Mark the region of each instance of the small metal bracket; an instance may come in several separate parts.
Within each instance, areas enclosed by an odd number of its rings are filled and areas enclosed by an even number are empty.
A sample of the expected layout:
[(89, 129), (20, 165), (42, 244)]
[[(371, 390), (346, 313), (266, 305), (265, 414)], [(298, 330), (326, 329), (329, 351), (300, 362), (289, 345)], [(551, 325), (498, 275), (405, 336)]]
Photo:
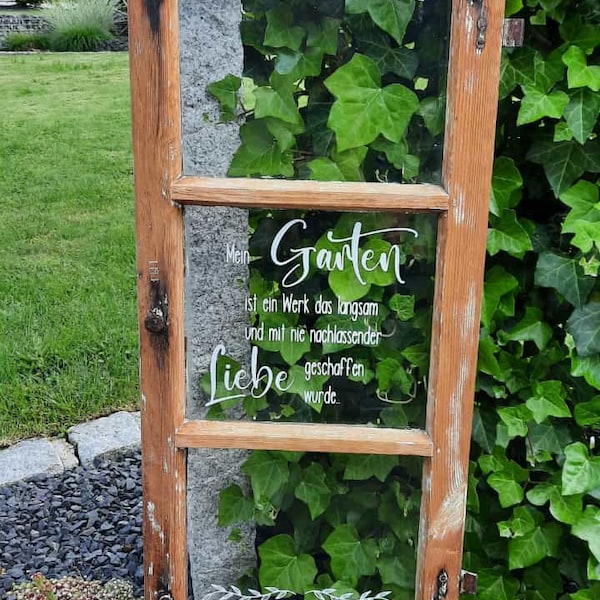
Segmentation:
[(433, 600), (442, 600), (447, 597), (448, 593), (448, 583), (449, 579), (447, 571), (443, 569), (438, 573), (437, 580), (437, 590)]
[(477, 590), (478, 577), (475, 573), (464, 570), (461, 571), (459, 593), (476, 594)]
[(502, 45), (507, 48), (522, 47), (524, 42), (525, 26), (525, 19), (519, 18), (506, 18), (503, 23)]
[(486, 43), (486, 39), (488, 24), (488, 20), (483, 9), (477, 21), (477, 32), (476, 47), (478, 51), (482, 51), (485, 47)]

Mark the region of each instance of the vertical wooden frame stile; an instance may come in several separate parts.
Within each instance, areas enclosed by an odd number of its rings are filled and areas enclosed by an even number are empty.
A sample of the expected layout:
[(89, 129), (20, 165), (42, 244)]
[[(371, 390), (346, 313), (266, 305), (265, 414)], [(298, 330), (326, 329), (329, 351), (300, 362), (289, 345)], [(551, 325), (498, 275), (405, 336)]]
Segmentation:
[(439, 225), (431, 357), (426, 429), (433, 441), (433, 457), (424, 459), (423, 489), (418, 555), (416, 600), (448, 599), (455, 600), (459, 597), (468, 475), (470, 440), (478, 346), (479, 326), (496, 122), (504, 0), (453, 0), (443, 168), (443, 185), (450, 197), (450, 209), (441, 217)]
[(137, 263), (139, 313), (144, 517), (143, 525), (144, 543), (145, 599), (171, 598), (178, 600), (187, 599), (186, 489), (185, 450), (177, 449), (174, 442), (175, 430), (185, 417), (185, 377), (183, 280), (184, 272), (183, 224), (181, 209), (171, 201), (171, 186), (182, 170), (178, 27), (178, 0), (131, 0), (128, 7), (136, 211)]

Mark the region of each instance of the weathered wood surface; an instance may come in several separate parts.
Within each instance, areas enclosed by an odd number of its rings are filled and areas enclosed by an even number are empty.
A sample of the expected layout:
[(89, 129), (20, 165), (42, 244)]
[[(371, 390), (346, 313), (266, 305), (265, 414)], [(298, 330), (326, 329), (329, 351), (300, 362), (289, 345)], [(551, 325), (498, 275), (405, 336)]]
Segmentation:
[(185, 490), (185, 452), (176, 448), (174, 441), (175, 428), (183, 421), (185, 401), (183, 307), (183, 235), (181, 211), (170, 199), (170, 187), (181, 171), (177, 1), (133, 0), (129, 3), (130, 55), (136, 207), (137, 262), (140, 339), (143, 489), (144, 501), (144, 545), (145, 599), (154, 600), (169, 591), (176, 600), (187, 600), (187, 572)]
[(434, 449), (432, 458), (424, 461), (423, 494), (419, 540), (416, 600), (432, 600), (438, 592), (438, 579), (447, 576), (447, 600), (457, 600), (461, 568), (468, 475), (468, 465), (478, 344), (480, 308), (483, 280), (488, 211), (493, 157), (504, 1), (486, 0), (482, 2), (453, 1), (447, 109), (443, 172), (443, 183), (450, 196), (450, 211), (440, 218), (436, 275), (436, 284), (427, 422), (426, 429), (432, 438)]
[(428, 456), (432, 456), (432, 443), (426, 431), (410, 429), (394, 429), (352, 425), (305, 424), (243, 421), (227, 422), (197, 420), (184, 422), (179, 428), (175, 437), (177, 447), (246, 448), (272, 450), (331, 452), (338, 452), (360, 454), (374, 454)]
[(361, 182), (355, 183), (325, 182), (297, 180), (264, 179), (184, 177), (174, 183), (172, 189), (172, 200), (185, 205), (227, 205), (247, 208), (310, 209), (349, 211), (405, 211), (418, 212), (447, 210), (449, 205), (449, 196), (441, 187), (428, 184), (386, 184)]

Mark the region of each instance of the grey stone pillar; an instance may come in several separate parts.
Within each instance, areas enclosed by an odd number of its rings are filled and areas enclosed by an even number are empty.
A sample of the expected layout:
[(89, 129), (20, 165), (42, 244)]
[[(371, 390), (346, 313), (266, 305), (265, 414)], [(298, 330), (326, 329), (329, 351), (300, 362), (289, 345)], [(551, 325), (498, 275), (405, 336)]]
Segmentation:
[[(185, 209), (186, 251), (186, 301), (187, 375), (188, 385), (187, 418), (204, 417), (205, 398), (198, 382), (207, 370), (213, 348), (218, 343), (224, 343), (229, 354), (246, 363), (250, 348), (243, 335), (248, 316), (244, 309), (248, 277), (247, 266), (225, 264), (225, 242), (234, 243), (239, 250), (247, 247), (248, 227), (247, 210), (202, 207)], [(224, 177), (239, 143), (239, 123), (219, 124), (219, 104), (205, 92), (207, 85), (229, 74), (242, 75), (243, 51), (239, 34), (241, 2), (237, 0), (180, 0), (181, 87), (184, 170), (186, 175)], [(228, 541), (229, 531), (217, 525), (219, 491), (234, 481), (246, 485), (239, 471), (247, 452), (218, 450), (190, 450), (188, 457), (188, 542), (194, 599), (201, 600), (211, 589), (211, 584), (232, 585), (249, 568), (255, 566), (254, 531), (249, 527), (242, 531), (242, 542)]]

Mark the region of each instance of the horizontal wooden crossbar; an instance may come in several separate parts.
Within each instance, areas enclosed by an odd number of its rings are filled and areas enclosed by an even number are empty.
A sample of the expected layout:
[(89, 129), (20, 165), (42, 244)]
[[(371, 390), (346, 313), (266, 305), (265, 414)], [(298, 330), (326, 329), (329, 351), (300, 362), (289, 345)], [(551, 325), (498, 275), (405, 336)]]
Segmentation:
[(359, 454), (373, 454), (404, 455), (430, 457), (433, 453), (432, 441), (425, 431), (413, 429), (396, 429), (354, 425), (304, 424), (272, 422), (187, 420), (178, 429), (175, 436), (176, 446), (180, 448), (236, 448), (274, 450), (332, 452)]
[(171, 189), (172, 200), (183, 205), (235, 206), (245, 208), (264, 208), (345, 211), (393, 211), (424, 212), (449, 210), (449, 197), (442, 187), (428, 184), (394, 184), (358, 182), (354, 183), (324, 182), (298, 180), (226, 178), (183, 177), (175, 181)]

